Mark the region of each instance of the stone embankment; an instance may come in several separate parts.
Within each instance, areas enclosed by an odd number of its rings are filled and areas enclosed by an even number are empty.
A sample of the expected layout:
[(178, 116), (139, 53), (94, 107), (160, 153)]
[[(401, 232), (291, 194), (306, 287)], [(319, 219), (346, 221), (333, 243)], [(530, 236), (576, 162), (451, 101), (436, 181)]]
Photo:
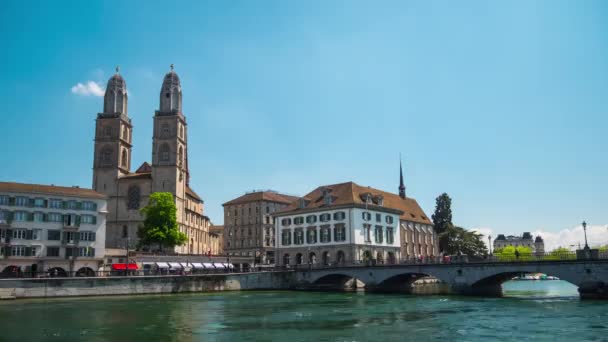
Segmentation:
[(202, 292), (244, 290), (276, 290), (293, 288), (294, 277), (292, 272), (262, 272), (258, 273), (245, 273), (223, 274), (178, 276), (152, 276), (118, 277), (76, 278), (5, 279), (0, 280), (0, 299), (33, 298), (95, 296), (180, 293), (185, 292)]

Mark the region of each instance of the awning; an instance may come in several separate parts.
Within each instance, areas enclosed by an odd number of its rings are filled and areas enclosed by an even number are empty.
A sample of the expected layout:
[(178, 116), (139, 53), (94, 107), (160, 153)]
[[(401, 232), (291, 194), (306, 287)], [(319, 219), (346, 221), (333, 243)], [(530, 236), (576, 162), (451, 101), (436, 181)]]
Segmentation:
[(192, 267), (196, 269), (202, 269), (204, 268), (203, 264), (199, 263), (191, 263)]
[(190, 268), (192, 267), (191, 264), (187, 263), (180, 263), (180, 265), (184, 268)]
[(224, 265), (226, 268), (230, 268), (230, 269), (234, 268), (234, 265), (229, 263), (224, 263)]
[(215, 268), (213, 264), (209, 263), (203, 263), (204, 268)]
[(184, 268), (179, 264), (181, 263), (175, 262), (168, 262), (169, 266), (173, 269), (180, 269)]
[(131, 264), (118, 263), (116, 264), (112, 264), (112, 269), (115, 270), (136, 270), (138, 269), (137, 264), (129, 263)]
[(142, 264), (144, 268), (150, 268), (156, 264), (153, 262), (143, 262)]
[(157, 262), (156, 264), (158, 268), (165, 269), (171, 267), (165, 262)]
[(214, 266), (217, 268), (225, 268), (225, 266), (221, 263), (214, 263)]

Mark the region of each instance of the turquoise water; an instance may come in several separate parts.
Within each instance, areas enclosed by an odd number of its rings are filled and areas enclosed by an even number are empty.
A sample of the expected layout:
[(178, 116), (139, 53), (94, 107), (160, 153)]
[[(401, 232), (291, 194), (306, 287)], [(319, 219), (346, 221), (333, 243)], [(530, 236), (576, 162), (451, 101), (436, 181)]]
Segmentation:
[(418, 296), (353, 293), (303, 292), (233, 292), (155, 296), (113, 297), (70, 299), (0, 301), (0, 340), (5, 341), (308, 341), (407, 341), (411, 340), (484, 341), (493, 340), (512, 341), (533, 340), (557, 341), (605, 340), (608, 335), (608, 302), (596, 301), (579, 301), (574, 287), (562, 281), (510, 282), (505, 287), (507, 298), (491, 299), (450, 296)]

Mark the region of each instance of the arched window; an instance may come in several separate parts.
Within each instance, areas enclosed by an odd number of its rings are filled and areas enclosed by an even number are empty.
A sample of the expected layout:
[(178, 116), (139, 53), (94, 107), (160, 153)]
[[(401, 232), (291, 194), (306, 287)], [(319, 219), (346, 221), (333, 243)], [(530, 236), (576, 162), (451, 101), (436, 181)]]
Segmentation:
[(313, 252), (312, 251), (309, 255), (309, 260), (308, 260), (310, 264), (316, 264), (316, 254)]
[(123, 128), (123, 139), (127, 141), (129, 140), (128, 137), (128, 129), (125, 125)]
[(296, 265), (301, 265), (303, 262), (303, 257), (301, 253), (298, 253), (296, 256)]
[(159, 152), (159, 156), (161, 161), (169, 161), (169, 156), (170, 150), (169, 145), (165, 143), (166, 144), (161, 145)]
[(139, 187), (134, 185), (135, 186), (130, 186), (128, 189), (128, 197), (127, 208), (129, 209), (133, 209), (135, 210), (140, 208), (141, 194), (140, 189)]
[(181, 166), (183, 163), (183, 148), (184, 147), (180, 146), (178, 152), (178, 166)]
[(128, 165), (127, 151), (124, 149), (123, 148), (121, 159), (121, 164), (123, 167), (127, 167)]
[(342, 252), (341, 250), (337, 252), (336, 259), (337, 264), (344, 264), (345, 260), (345, 256), (343, 250)]
[(324, 253), (323, 251), (322, 257), (322, 261), (323, 265), (329, 265), (329, 263), (330, 257), (329, 252), (325, 251)]
[(180, 137), (183, 138), (184, 138), (184, 129), (182, 125), (180, 125)]
[(289, 265), (290, 263), (290, 256), (287, 252), (285, 255), (284, 253), (283, 260), (283, 264), (285, 265)]
[(103, 165), (108, 165), (112, 163), (112, 151), (111, 147), (107, 146), (103, 148), (102, 149), (100, 155), (100, 163)]

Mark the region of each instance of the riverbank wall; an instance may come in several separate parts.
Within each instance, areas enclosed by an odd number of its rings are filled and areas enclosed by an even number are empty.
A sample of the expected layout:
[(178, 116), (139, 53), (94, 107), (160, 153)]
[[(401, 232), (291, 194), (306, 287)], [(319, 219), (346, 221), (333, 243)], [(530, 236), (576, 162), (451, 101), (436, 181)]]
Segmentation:
[(148, 276), (124, 277), (67, 278), (12, 279), (0, 279), (0, 299), (68, 297), (98, 296), (179, 293), (192, 292), (235, 291), (240, 290), (274, 290), (289, 289), (294, 287), (294, 279), (293, 272), (262, 272), (258, 273), (245, 273), (175, 276)]

